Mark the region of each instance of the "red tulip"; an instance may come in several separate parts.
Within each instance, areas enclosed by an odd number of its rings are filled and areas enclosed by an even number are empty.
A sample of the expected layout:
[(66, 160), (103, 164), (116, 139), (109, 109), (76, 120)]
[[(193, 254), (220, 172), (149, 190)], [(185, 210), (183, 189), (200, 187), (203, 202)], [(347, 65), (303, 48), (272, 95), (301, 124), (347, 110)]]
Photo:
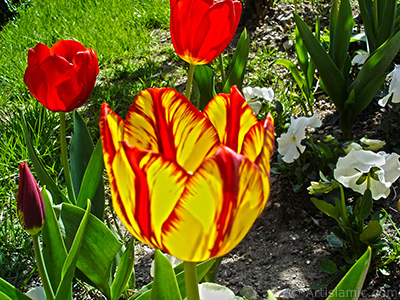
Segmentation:
[(68, 112), (78, 108), (86, 102), (92, 91), (99, 71), (97, 55), (91, 48), (86, 49), (83, 45), (76, 41), (72, 40), (61, 40), (49, 48), (45, 44), (38, 43), (34, 48), (29, 50), (28, 55), (28, 66), (24, 75), (24, 81), (32, 95), (47, 108), (55, 112), (59, 111)]
[(193, 65), (200, 65), (209, 63), (217, 57), (229, 44), (233, 37), (238, 25), (240, 19), (242, 7), (241, 2), (230, 0), (214, 1), (216, 0), (170, 0), (171, 13), (170, 20), (170, 29), (172, 41), (176, 52), (184, 60)]
[(46, 216), (44, 200), (40, 190), (29, 168), (26, 163), (20, 163), (19, 168), (19, 172), (20, 176), (17, 200), (17, 214), (18, 214), (21, 226), (32, 235), (39, 233), (44, 223)]

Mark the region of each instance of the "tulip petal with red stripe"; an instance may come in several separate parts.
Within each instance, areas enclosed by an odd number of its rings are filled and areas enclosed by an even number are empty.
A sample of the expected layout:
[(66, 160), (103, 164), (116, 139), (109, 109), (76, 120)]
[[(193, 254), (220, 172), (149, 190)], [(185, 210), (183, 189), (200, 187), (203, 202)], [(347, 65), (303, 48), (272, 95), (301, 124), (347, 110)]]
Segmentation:
[(115, 157), (112, 165), (113, 173), (109, 178), (111, 183), (114, 208), (118, 215), (126, 226), (135, 237), (141, 241), (156, 248), (166, 251), (162, 243), (161, 229), (163, 224), (169, 216), (182, 195), (188, 175), (183, 169), (174, 162), (167, 159), (162, 155), (147, 151), (142, 151), (123, 142), (123, 147), (120, 148)]
[(204, 111), (204, 115), (209, 118), (218, 133), (221, 143), (232, 149), (232, 150), (240, 154), (245, 136), (252, 126), (257, 125), (257, 120), (244, 98), (236, 86), (232, 86), (229, 94), (220, 94), (216, 96), (209, 102)]
[(175, 208), (171, 216), (163, 226), (163, 244), (168, 253), (185, 261), (203, 261), (212, 257), (218, 257), (227, 253), (237, 245), (246, 234), (259, 214), (263, 210), (268, 198), (268, 191), (264, 191), (264, 180), (259, 168), (243, 156), (234, 152), (227, 147), (221, 146), (215, 155), (205, 161), (189, 179), (184, 193), (181, 200)]
[(140, 149), (147, 150), (162, 154), (168, 159), (175, 161), (187, 171), (192, 173), (196, 170), (203, 160), (215, 153), (219, 145), (219, 141), (218, 136), (210, 121), (206, 118), (183, 96), (174, 90), (170, 89), (159, 89), (155, 88), (143, 91), (138, 96), (128, 112), (125, 124), (124, 140), (130, 145)]
[(263, 172), (269, 176), (270, 172), (270, 158), (272, 154), (275, 140), (274, 133), (274, 120), (271, 114), (268, 114), (266, 120), (260, 121), (249, 130), (244, 139), (242, 154), (260, 167)]

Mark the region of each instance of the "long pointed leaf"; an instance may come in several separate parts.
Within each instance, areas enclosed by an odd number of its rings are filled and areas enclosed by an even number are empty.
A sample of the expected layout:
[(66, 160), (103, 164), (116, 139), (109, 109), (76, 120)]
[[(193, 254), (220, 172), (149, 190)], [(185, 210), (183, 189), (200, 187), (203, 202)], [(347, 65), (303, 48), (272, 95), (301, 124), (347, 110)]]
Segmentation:
[(31, 138), (25, 118), (23, 114), (21, 114), (21, 121), (25, 137), (26, 144), (28, 149), (29, 155), (37, 175), (42, 184), (42, 185), (46, 185), (57, 205), (63, 202), (70, 203), (70, 201), (59, 189), (56, 184), (53, 180), (48, 174), (45, 170), (43, 164), (37, 155), (31, 141)]
[(0, 299), (9, 300), (7, 299), (14, 300), (31, 300), (31, 298), (30, 298), (21, 292), (16, 288), (6, 281), (0, 277)]
[[(98, 142), (95, 149), (92, 153), (91, 157), (83, 177), (77, 201), (77, 205), (82, 208), (85, 208), (86, 203), (88, 199), (93, 200), (97, 190), (99, 186), (103, 188), (102, 174), (104, 169), (104, 165), (102, 147), (102, 143)], [(101, 220), (103, 219), (104, 209), (104, 192), (102, 199), (95, 199), (99, 202), (93, 204), (93, 214), (97, 216)]]
[[(74, 133), (72, 137), (71, 144), (70, 156), (71, 174), (75, 195), (78, 197), (81, 187), (81, 183), (93, 151), (94, 147), (92, 139), (89, 133), (86, 125), (79, 113), (76, 111), (74, 111)], [(86, 206), (86, 199), (84, 199), (85, 203)], [(93, 200), (92, 198), (89, 199)]]
[(240, 91), (243, 86), (243, 81), (250, 49), (250, 38), (247, 33), (247, 29), (244, 29), (241, 35), (232, 59), (230, 63), (226, 81), (223, 88), (223, 93), (230, 93), (230, 86), (236, 85)]
[(88, 200), (87, 207), (79, 227), (74, 238), (73, 242), (67, 257), (64, 263), (62, 270), (62, 276), (60, 284), (58, 288), (55, 300), (71, 299), (71, 294), (72, 281), (74, 277), (78, 256), (82, 246), (83, 240), (89, 219), (90, 213), (90, 200)]
[(45, 204), (46, 212), (46, 218), (45, 223), (42, 229), (43, 249), (42, 248), (43, 257), (52, 287), (55, 292), (58, 287), (61, 280), (61, 271), (67, 256), (67, 252), (61, 233), (60, 229), (52, 204), (50, 197), (46, 189), (42, 188), (42, 193)]
[(194, 79), (199, 93), (200, 101), (200, 105), (199, 110), (203, 110), (210, 100), (214, 97), (215, 93), (214, 78), (213, 69), (208, 65), (199, 65), (195, 67)]
[(150, 300), (182, 300), (179, 290), (177, 281), (171, 264), (167, 258), (159, 250), (155, 250), (155, 258), (154, 279), (150, 297)]
[(117, 271), (112, 284), (111, 291), (111, 300), (118, 300), (128, 283), (131, 277), (134, 272), (134, 264), (135, 258), (134, 254), (135, 246), (135, 240), (136, 239), (132, 238), (119, 263)]
[(358, 299), (370, 265), (371, 255), (371, 249), (369, 246), (367, 250), (363, 255), (351, 268), (342, 279), (329, 296), (326, 300), (354, 300)]
[(315, 65), (324, 84), (326, 90), (340, 114), (347, 98), (347, 85), (344, 76), (336, 66), (333, 61), (322, 46), (317, 40), (303, 20), (295, 13), (295, 21), (305, 45)]

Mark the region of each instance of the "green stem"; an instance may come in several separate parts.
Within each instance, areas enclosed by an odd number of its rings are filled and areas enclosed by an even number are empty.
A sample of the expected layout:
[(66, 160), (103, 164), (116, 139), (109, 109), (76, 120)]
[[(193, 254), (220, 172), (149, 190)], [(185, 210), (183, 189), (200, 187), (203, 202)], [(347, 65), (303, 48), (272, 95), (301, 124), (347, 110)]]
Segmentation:
[(341, 199), (342, 209), (341, 207), (342, 213), (342, 218), (343, 222), (346, 227), (350, 227), (350, 225), (348, 219), (346, 204), (346, 198), (345, 200), (344, 190), (341, 184), (340, 186), (341, 195)]
[(70, 171), (69, 167), (67, 150), (66, 137), (66, 131), (65, 112), (59, 112), (60, 116), (60, 137), (61, 157), (62, 165), (64, 170), (64, 174), (65, 180), (67, 186), (68, 194), (70, 201), (74, 204), (76, 204), (76, 200), (73, 188), (72, 187), (72, 183)]
[(223, 87), (225, 85), (226, 81), (226, 77), (224, 67), (222, 53), (218, 56), (219, 62), (221, 75), (223, 83)]
[(198, 288), (197, 271), (196, 263), (192, 262), (186, 262), (185, 260), (184, 264), (184, 268), (185, 284), (186, 288), (187, 300), (200, 300), (199, 292)]
[(40, 235), (36, 234), (31, 236), (33, 237), (32, 238), (34, 247), (34, 251), (39, 274), (46, 294), (46, 299), (49, 300), (53, 300), (54, 298), (54, 294), (50, 284), (47, 272), (44, 266), (43, 261), (42, 255), (39, 243), (39, 236)]
[[(185, 94), (186, 97), (190, 102), (190, 98), (192, 86), (194, 74), (195, 69), (196, 65), (190, 64), (189, 66), (188, 77), (186, 89), (186, 93)], [(198, 104), (197, 106), (200, 104), (198, 103), (196, 104)]]

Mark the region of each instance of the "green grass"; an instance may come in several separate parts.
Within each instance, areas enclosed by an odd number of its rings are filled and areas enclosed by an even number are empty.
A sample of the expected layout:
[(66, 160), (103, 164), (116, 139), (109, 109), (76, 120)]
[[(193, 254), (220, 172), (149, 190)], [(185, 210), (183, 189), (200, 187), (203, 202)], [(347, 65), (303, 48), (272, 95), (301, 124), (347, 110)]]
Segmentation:
[[(169, 0), (142, 1), (138, 0), (100, 0), (70, 1), (38, 0), (29, 2), (28, 6), (20, 7), (18, 17), (6, 25), (0, 33), (0, 60), (1, 66), (0, 81), (0, 220), (2, 225), (0, 229), (0, 276), (17, 286), (22, 287), (30, 277), (34, 269), (33, 256), (30, 236), (20, 228), (16, 212), (16, 197), (18, 186), (18, 162), (29, 160), (20, 122), (20, 113), (23, 111), (31, 131), (33, 144), (52, 177), (62, 187), (63, 179), (59, 157), (59, 121), (58, 114), (50, 112), (33, 99), (23, 82), (23, 77), (26, 67), (28, 50), (40, 42), (50, 46), (61, 39), (76, 39), (86, 47), (92, 47), (98, 55), (100, 72), (96, 86), (87, 104), (81, 110), (89, 124), (91, 130), (97, 137), (99, 108), (102, 102), (106, 101), (119, 112), (126, 111), (135, 97), (142, 89), (155, 86), (172, 86), (175, 79), (169, 74), (164, 72), (168, 67), (165, 61), (177, 60), (169, 42), (160, 48), (160, 37), (167, 32), (169, 24)], [(67, 122), (71, 123), (71, 114), (67, 114)]]

